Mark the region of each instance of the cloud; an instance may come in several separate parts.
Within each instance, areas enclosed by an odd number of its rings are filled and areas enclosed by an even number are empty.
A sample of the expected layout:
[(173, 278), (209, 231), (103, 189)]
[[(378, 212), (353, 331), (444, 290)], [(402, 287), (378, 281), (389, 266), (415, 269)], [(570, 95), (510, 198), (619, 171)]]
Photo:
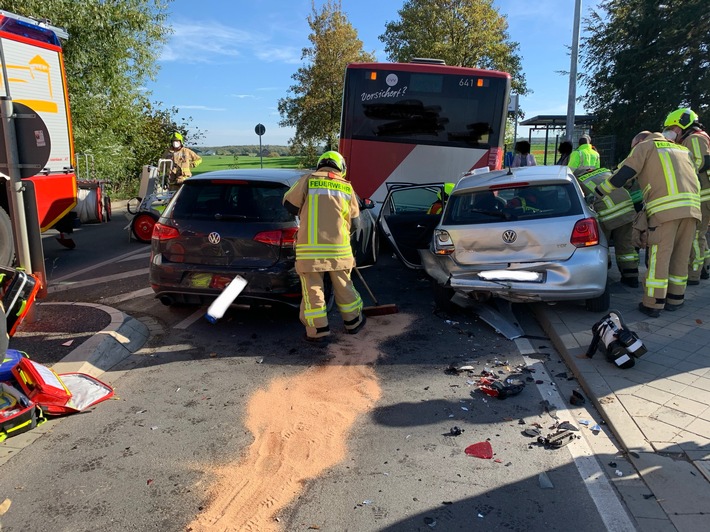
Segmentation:
[(172, 26), (173, 32), (168, 43), (163, 48), (159, 60), (164, 62), (207, 63), (233, 62), (237, 59), (257, 59), (263, 62), (300, 63), (300, 48), (273, 43), (263, 31), (251, 31), (238, 29), (215, 21), (193, 21), (187, 22), (175, 21)]
[(222, 112), (228, 110), (225, 108), (221, 108), (204, 106), (200, 105), (181, 105), (179, 104), (175, 107), (186, 110), (190, 110), (211, 111), (215, 111)]
[(240, 99), (243, 99), (256, 98), (256, 96), (251, 94), (230, 94), (229, 96)]

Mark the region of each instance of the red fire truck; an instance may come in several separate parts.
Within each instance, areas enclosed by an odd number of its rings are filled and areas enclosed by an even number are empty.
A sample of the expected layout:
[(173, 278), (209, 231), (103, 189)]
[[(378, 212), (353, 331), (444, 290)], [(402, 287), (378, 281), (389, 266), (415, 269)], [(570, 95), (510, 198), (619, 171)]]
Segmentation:
[(64, 31), (40, 21), (19, 16), (0, 10), (0, 57), (2, 64), (0, 75), (0, 225), (0, 265), (16, 265), (38, 274), (44, 282), (44, 272), (40, 233), (54, 226), (75, 207), (77, 199), (77, 183), (74, 165), (74, 150), (68, 97), (60, 37), (68, 37)]

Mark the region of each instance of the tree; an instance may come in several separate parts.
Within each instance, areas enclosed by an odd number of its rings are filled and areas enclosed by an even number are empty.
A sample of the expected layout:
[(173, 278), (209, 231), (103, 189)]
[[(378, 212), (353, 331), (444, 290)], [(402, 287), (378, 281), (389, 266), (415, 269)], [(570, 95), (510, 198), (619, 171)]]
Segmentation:
[(669, 0), (662, 2), (651, 0), (605, 0), (600, 5), (600, 11), (592, 12), (585, 22), (585, 37), (582, 43), (582, 62), (587, 72), (580, 76), (588, 91), (582, 98), (586, 106), (596, 117), (595, 132), (617, 135), (617, 152), (623, 156), (629, 151), (629, 144), (634, 135), (644, 129), (655, 131), (660, 129), (667, 114), (680, 106), (689, 106), (703, 118), (710, 110), (710, 15), (705, 0)]
[(509, 73), (512, 78), (511, 84), (514, 91), (523, 95), (529, 93), (521, 66), (521, 59), (517, 53), (519, 44), (509, 40), (507, 20), (493, 7), (493, 0), (407, 0), (399, 11), (399, 20), (386, 23), (386, 32), (378, 37), (384, 44), (389, 61), (407, 62), (416, 57), (442, 58), (448, 65), (500, 70)]
[(356, 31), (348, 21), (342, 10), (340, 0), (326, 0), (320, 11), (316, 11), (315, 2), (312, 0), (312, 12), (307, 19), (312, 32), (308, 37), (313, 46), (302, 50), (302, 59), (305, 63), (291, 78), (297, 83), (288, 88), (291, 95), (278, 101), (278, 109), (282, 118), (279, 124), (284, 127), (296, 127), (296, 133), (289, 143), (299, 150), (318, 143), (324, 143), (328, 149), (337, 149), (343, 90), (342, 78), (347, 63), (374, 61), (374, 55), (364, 52)]
[(52, 24), (66, 29), (70, 37), (63, 44), (76, 153), (89, 153), (94, 157), (98, 178), (111, 180), (119, 186), (137, 186), (137, 178), (143, 165), (156, 161), (168, 143), (170, 131), (179, 130), (186, 132), (189, 119), (176, 123), (176, 108), (162, 109), (160, 104), (151, 102), (142, 89), (147, 79), (156, 79), (158, 54), (170, 31), (165, 24), (169, 0), (86, 1), (82, 0), (3, 0), (1, 8), (24, 16), (50, 20)]

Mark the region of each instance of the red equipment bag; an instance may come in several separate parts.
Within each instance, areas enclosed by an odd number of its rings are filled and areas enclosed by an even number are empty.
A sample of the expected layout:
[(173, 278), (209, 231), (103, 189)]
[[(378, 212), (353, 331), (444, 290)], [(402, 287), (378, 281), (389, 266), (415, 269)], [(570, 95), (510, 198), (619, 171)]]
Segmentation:
[(59, 375), (50, 368), (25, 358), (20, 360), (12, 370), (14, 376), (22, 389), (30, 399), (39, 405), (47, 415), (59, 415), (75, 413), (88, 409), (98, 403), (113, 397), (114, 391), (110, 386), (89, 375), (81, 373), (68, 373)]
[(9, 437), (23, 433), (46, 421), (43, 415), (42, 409), (21, 392), (7, 383), (0, 382), (0, 443)]
[(7, 331), (9, 336), (13, 336), (16, 329), (22, 321), (34, 302), (36, 295), (40, 288), (41, 284), (37, 277), (20, 269), (13, 269), (0, 266), (0, 293), (2, 293), (2, 303), (5, 311), (7, 323)]

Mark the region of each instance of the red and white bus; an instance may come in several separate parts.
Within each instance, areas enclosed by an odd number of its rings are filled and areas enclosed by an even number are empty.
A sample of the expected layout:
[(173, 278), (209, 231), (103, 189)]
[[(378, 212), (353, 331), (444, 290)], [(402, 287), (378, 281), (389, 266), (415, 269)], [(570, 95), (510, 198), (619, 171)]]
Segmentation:
[(432, 182), (456, 182), (462, 174), (475, 168), (488, 167), (492, 170), (501, 168), (504, 149), (503, 145), (510, 87), (510, 75), (504, 72), (449, 66), (437, 60), (415, 60), (411, 63), (354, 63), (346, 66), (339, 149), (348, 164), (347, 176), (361, 197), (369, 197), (376, 202), (378, 210), (387, 193), (386, 182), (427, 183)]

